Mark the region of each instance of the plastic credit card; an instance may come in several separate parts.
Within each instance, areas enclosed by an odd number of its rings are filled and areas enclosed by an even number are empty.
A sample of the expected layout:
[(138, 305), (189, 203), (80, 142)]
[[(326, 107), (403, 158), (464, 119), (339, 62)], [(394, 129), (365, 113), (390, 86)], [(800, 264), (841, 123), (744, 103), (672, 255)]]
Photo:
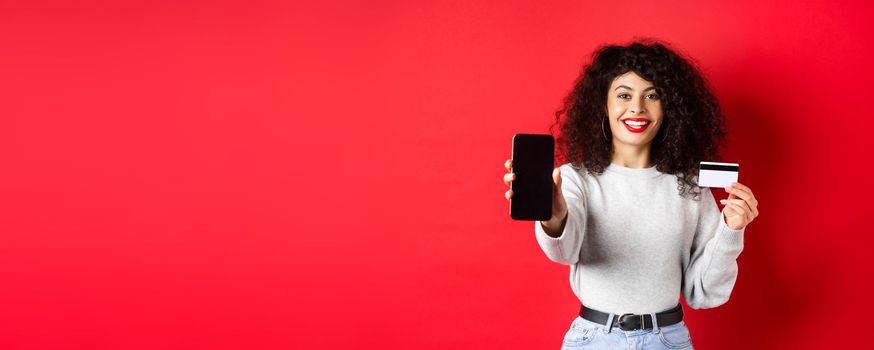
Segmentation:
[(701, 187), (714, 187), (723, 188), (730, 187), (733, 182), (738, 182), (739, 164), (735, 163), (705, 162), (700, 162), (698, 185)]

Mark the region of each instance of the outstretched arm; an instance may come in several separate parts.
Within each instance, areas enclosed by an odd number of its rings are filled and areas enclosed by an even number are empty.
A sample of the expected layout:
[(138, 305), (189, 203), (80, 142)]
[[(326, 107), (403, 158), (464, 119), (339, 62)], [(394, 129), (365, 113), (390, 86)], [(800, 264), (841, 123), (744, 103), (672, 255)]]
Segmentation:
[(539, 221), (535, 221), (535, 235), (540, 246), (549, 259), (555, 262), (568, 265), (576, 264), (579, 260), (579, 256), (585, 232), (587, 217), (586, 212), (585, 187), (579, 177), (570, 167), (562, 166), (560, 170), (560, 193), (567, 209), (565, 217), (550, 221), (546, 227)]
[(684, 271), (682, 291), (688, 305), (693, 308), (697, 309), (717, 307), (727, 302), (736, 280), (738, 272), (737, 259), (743, 248), (744, 226), (737, 229), (728, 226), (725, 220), (725, 215), (737, 215), (727, 207), (720, 213), (710, 188), (702, 189), (701, 207), (698, 223), (689, 258)]

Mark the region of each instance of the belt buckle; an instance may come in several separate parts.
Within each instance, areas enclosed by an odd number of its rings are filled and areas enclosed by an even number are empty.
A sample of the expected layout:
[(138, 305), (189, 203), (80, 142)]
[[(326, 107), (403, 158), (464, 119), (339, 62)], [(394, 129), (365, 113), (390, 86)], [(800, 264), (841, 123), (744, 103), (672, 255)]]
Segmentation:
[[(624, 314), (619, 317), (619, 328), (625, 331), (631, 331), (635, 330), (644, 329), (645, 321), (644, 315), (637, 315), (628, 313), (630, 314)], [(638, 324), (635, 326), (633, 321), (637, 321)], [(637, 320), (635, 316), (639, 317)]]

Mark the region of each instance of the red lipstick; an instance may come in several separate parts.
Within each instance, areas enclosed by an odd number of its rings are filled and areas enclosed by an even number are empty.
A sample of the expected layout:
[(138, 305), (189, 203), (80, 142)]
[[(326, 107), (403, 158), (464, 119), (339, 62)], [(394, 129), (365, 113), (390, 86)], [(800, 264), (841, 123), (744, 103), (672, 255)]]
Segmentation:
[[(630, 132), (635, 133), (641, 133), (645, 131), (651, 123), (652, 122), (645, 118), (627, 118), (620, 120), (622, 123)], [(648, 123), (644, 125), (639, 127), (634, 127), (629, 125), (625, 123), (625, 121), (644, 122)]]

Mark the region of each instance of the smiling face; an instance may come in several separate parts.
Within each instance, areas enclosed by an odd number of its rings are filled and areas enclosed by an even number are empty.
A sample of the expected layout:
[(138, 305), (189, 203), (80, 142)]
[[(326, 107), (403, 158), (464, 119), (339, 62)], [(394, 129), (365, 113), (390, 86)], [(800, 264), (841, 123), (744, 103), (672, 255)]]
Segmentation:
[(652, 142), (659, 129), (663, 119), (663, 113), (661, 99), (656, 87), (650, 82), (642, 78), (633, 72), (628, 72), (615, 78), (612, 82), (607, 95), (607, 112), (614, 145), (619, 146), (623, 145), (644, 146)]

